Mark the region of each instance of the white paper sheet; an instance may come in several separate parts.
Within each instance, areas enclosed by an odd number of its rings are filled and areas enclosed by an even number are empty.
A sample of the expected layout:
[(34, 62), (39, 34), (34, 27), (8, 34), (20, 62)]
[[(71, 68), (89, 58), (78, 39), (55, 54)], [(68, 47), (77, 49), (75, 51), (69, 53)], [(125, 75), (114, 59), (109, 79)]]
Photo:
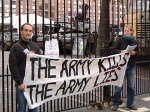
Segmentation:
[(133, 51), (136, 47), (138, 45), (134, 45), (132, 46), (128, 45), (126, 49), (126, 50), (130, 52), (131, 51)]

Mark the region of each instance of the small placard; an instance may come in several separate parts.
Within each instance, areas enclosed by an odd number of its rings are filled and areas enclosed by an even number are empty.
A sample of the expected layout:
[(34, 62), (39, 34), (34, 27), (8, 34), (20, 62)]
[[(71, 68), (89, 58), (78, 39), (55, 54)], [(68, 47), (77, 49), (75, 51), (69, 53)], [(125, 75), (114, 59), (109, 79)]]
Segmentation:
[(53, 40), (46, 41), (45, 44), (45, 55), (48, 56), (52, 57), (59, 58), (59, 48), (57, 39), (51, 39)]
[[(72, 55), (77, 55), (77, 49), (78, 49), (78, 54), (79, 56), (83, 56), (84, 54), (84, 53), (86, 46), (86, 39), (83, 40), (82, 38), (78, 38), (78, 45), (77, 42), (77, 38), (75, 38), (73, 47), (72, 51)], [(85, 44), (85, 45), (84, 46), (84, 44)], [(78, 47), (78, 48), (77, 48), (77, 47)]]

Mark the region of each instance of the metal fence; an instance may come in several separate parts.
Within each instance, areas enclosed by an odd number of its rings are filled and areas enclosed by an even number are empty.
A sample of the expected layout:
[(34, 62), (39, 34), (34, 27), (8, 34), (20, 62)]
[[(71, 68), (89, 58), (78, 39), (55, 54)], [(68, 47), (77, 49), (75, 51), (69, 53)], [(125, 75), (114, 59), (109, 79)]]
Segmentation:
[[(28, 22), (34, 25), (34, 35), (39, 37), (33, 40), (39, 45), (42, 50), (44, 55), (44, 47), (45, 41), (53, 38), (58, 40), (59, 43), (60, 57), (69, 58), (75, 57), (79, 58), (78, 51), (76, 56), (72, 55), (72, 50), (75, 38), (78, 41), (79, 38), (83, 39), (85, 52), (82, 57), (91, 58), (97, 57), (96, 53), (98, 33), (98, 29), (101, 12), (102, 8), (103, 8), (101, 4), (103, 0), (51, 0), (0, 0), (0, 13), (1, 17), (0, 22), (0, 44), (1, 48), (0, 53), (0, 90), (0, 112), (16, 112), (16, 100), (14, 84), (8, 66), (8, 59), (9, 51), (12, 45), (21, 38), (20, 27), (23, 23)], [(142, 94), (150, 92), (150, 56), (149, 52), (150, 44), (150, 35), (149, 37), (150, 29), (150, 15), (149, 11), (150, 7), (150, 0), (108, 0), (110, 5), (109, 7), (110, 27), (108, 28), (110, 32), (110, 38), (114, 39), (118, 35), (123, 35), (123, 28), (124, 24), (131, 24), (135, 31), (134, 35), (139, 42), (140, 50), (140, 54), (137, 60), (136, 67), (136, 84), (135, 82), (136, 95)], [(78, 108), (90, 105), (91, 101), (97, 101), (104, 102), (104, 87), (99, 87), (92, 91), (85, 93), (54, 100), (48, 102), (39, 107), (39, 112), (62, 111)], [(124, 81), (122, 96), (125, 97), (127, 96), (127, 90), (126, 81)], [(110, 100), (112, 100), (113, 95), (114, 91), (114, 87), (112, 85), (109, 92)]]

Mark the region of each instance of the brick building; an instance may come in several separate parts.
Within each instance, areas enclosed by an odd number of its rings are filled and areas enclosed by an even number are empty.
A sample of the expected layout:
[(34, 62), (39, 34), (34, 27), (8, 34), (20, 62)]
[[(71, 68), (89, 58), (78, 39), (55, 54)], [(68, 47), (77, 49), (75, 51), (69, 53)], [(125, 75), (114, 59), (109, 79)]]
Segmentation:
[[(82, 10), (82, 6), (83, 2), (88, 3), (86, 4), (90, 5), (90, 15), (88, 9), (88, 16), (90, 16), (91, 20), (94, 21), (95, 21), (96, 18), (97, 23), (100, 18), (100, 0), (64, 0), (29, 0), (20, 0), (20, 3), (19, 0), (12, 0), (12, 11), (13, 15), (18, 15), (19, 13), (19, 3), (20, 5), (20, 13), (25, 14), (27, 13), (27, 1), (28, 3), (28, 10), (30, 14), (35, 13), (35, 7), (37, 10), (37, 15), (38, 15), (42, 16), (45, 11), (44, 16), (44, 17), (48, 18), (52, 18), (54, 21), (58, 21), (56, 20), (59, 19), (59, 21), (64, 21), (64, 14), (66, 18), (66, 21), (68, 21), (68, 18), (74, 18), (75, 14), (81, 10)], [(124, 8), (125, 7), (122, 7), (121, 3), (116, 0), (110, 0), (110, 18), (115, 18), (116, 18), (119, 16), (119, 22), (120, 20), (121, 21), (122, 15), (121, 15)], [(3, 0), (4, 6), (4, 17), (9, 17), (10, 15), (10, 6), (11, 4), (10, 0)], [(2, 7), (1, 9), (2, 0), (0, 3), (0, 17), (2, 14)], [(117, 19), (114, 19), (114, 23), (118, 23), (115, 21), (118, 21)], [(112, 8), (113, 4), (115, 6), (114, 9)], [(95, 14), (98, 15), (95, 19)], [(114, 16), (112, 17), (112, 14), (114, 14)], [(36, 3), (37, 5), (34, 4)], [(71, 15), (72, 12), (72, 17)], [(112, 21), (111, 19), (110, 22)], [(44, 3), (42, 2), (44, 1)], [(49, 2), (51, 1), (51, 3)], [(119, 5), (119, 9), (118, 7)], [(65, 6), (65, 10), (64, 8)], [(78, 10), (77, 8), (78, 6)], [(96, 7), (96, 11), (95, 9)], [(44, 9), (44, 11), (42, 10)], [(58, 12), (58, 16), (57, 14)], [(44, 5), (44, 8), (43, 7)]]

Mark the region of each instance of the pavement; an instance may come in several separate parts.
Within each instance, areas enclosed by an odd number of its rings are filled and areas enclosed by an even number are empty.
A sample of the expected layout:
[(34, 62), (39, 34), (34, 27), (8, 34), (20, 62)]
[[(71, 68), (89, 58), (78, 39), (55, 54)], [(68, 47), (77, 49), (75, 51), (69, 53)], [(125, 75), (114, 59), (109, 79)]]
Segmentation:
[[(150, 93), (146, 93), (148, 94), (137, 95), (135, 98), (135, 105), (137, 109), (136, 111), (131, 110), (127, 110), (125, 109), (126, 107), (126, 100), (128, 99), (124, 98), (123, 101), (124, 103), (123, 104), (119, 106), (118, 110), (116, 112), (150, 112)], [(104, 103), (104, 107), (103, 110), (98, 110), (98, 108), (96, 107), (94, 108), (90, 106), (81, 108), (73, 109), (74, 110), (69, 110), (66, 112), (113, 112), (115, 111), (112, 111), (110, 106), (108, 106), (108, 103)]]

